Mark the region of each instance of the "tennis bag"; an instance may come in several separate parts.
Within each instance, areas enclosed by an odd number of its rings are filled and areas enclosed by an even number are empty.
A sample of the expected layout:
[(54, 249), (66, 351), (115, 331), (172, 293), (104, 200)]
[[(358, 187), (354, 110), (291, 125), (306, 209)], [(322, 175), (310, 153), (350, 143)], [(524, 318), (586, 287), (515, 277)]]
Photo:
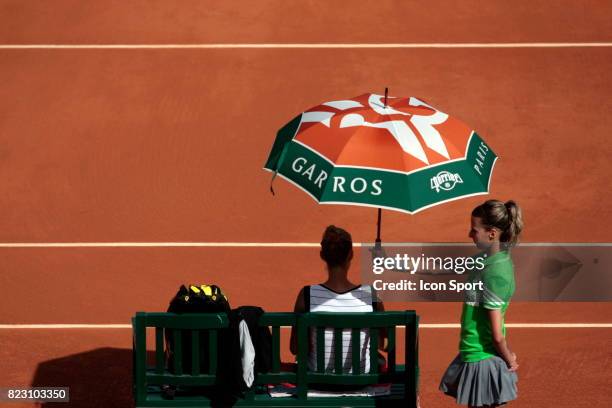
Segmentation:
[[(191, 285), (188, 287), (182, 285), (176, 294), (171, 300), (167, 311), (171, 313), (183, 314), (184, 313), (219, 313), (223, 312), (228, 313), (231, 309), (227, 298), (219, 287), (215, 285)], [(181, 334), (181, 342), (182, 356), (181, 360), (183, 372), (188, 373), (192, 373), (191, 354), (192, 346), (191, 331), (185, 329)], [(171, 373), (176, 373), (175, 351), (174, 337), (171, 330), (165, 330), (165, 336), (167, 347), (166, 353), (167, 357), (168, 369)], [(208, 347), (209, 343), (208, 336), (203, 329), (200, 333), (200, 366), (201, 370), (206, 370), (208, 366), (209, 354)], [(220, 330), (219, 343), (224, 339), (220, 338), (228, 335), (224, 330)]]
[[(168, 312), (175, 313), (227, 313), (229, 321), (229, 328), (218, 330), (217, 365), (217, 373), (216, 392), (221, 396), (232, 398), (241, 397), (250, 387), (244, 383), (239, 327), (243, 320), (247, 325), (255, 353), (254, 370), (253, 374), (270, 372), (272, 363), (272, 336), (268, 327), (259, 327), (258, 322), (265, 310), (255, 306), (244, 306), (231, 310), (227, 298), (219, 287), (215, 285), (190, 285), (189, 287), (181, 286), (176, 294), (172, 299), (168, 308)], [(181, 335), (182, 357), (181, 361), (183, 373), (192, 373), (191, 358), (192, 343), (190, 330), (184, 330)], [(168, 371), (176, 373), (174, 337), (169, 329), (165, 334), (167, 349)], [(203, 372), (208, 366), (208, 337), (203, 329), (200, 333), (200, 367)], [(164, 398), (173, 399), (175, 391), (175, 387), (164, 387)]]

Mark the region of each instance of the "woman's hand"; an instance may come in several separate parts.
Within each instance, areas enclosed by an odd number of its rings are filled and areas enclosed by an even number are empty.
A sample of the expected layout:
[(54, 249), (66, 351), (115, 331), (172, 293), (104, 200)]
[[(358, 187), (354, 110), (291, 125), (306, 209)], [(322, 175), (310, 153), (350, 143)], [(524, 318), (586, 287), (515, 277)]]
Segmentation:
[(507, 364), (509, 371), (513, 372), (517, 370), (519, 366), (518, 365), (515, 353), (511, 352), (507, 344), (502, 328), (502, 317), (500, 309), (493, 309), (489, 310), (488, 309), (491, 326), (493, 344), (498, 354)]
[(516, 354), (512, 352), (510, 361), (508, 362), (507, 363), (509, 370), (509, 371), (513, 372), (517, 371), (519, 366), (517, 362)]

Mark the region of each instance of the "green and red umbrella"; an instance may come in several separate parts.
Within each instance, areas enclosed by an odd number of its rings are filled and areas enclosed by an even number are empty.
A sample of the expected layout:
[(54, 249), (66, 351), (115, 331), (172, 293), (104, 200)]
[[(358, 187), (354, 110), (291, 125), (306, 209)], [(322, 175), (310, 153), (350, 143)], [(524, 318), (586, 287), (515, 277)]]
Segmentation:
[(497, 156), (478, 134), (467, 125), (415, 97), (388, 97), (384, 95), (366, 94), (349, 99), (325, 102), (300, 114), (280, 129), (264, 168), (273, 172), (300, 188), (321, 204), (344, 204), (389, 209), (413, 214), (430, 207), (461, 198), (488, 193), (493, 169)]

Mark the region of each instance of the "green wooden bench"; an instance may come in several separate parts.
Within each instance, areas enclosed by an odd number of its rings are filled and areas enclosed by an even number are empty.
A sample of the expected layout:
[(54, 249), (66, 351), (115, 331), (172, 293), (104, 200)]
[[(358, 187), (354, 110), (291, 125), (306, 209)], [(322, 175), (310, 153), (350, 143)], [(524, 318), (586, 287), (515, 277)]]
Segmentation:
[[(417, 406), (418, 370), (418, 317), (414, 311), (390, 311), (367, 313), (265, 313), (260, 320), (260, 325), (270, 327), (272, 334), (272, 371), (265, 374), (258, 374), (255, 385), (243, 398), (220, 403), (208, 397), (206, 391), (216, 382), (218, 331), (228, 326), (228, 320), (225, 314), (178, 315), (167, 313), (139, 313), (132, 319), (134, 347), (134, 395), (136, 407), (191, 407), (222, 406), (259, 407), (360, 407), (399, 406), (407, 408)], [(359, 344), (361, 331), (365, 328), (369, 329), (371, 350), (377, 350), (380, 329), (386, 329), (388, 338), (387, 371), (381, 372), (376, 352), (371, 352), (370, 373), (360, 373), (359, 347), (352, 348), (351, 361), (354, 373), (342, 374), (342, 329), (351, 329), (351, 344)], [(309, 384), (321, 384), (370, 385), (374, 384), (391, 383), (391, 394), (377, 397), (308, 397)], [(298, 345), (297, 371), (281, 371), (280, 329), (284, 326), (297, 327)], [(334, 372), (323, 372), (323, 344), (324, 328), (333, 328), (335, 353)], [(174, 338), (176, 363), (174, 374), (168, 371), (165, 363), (164, 342), (164, 330), (170, 330)], [(187, 373), (181, 366), (181, 336), (188, 330), (192, 335), (191, 368)], [(318, 353), (317, 371), (311, 372), (307, 368), (309, 330), (316, 330)], [(272, 397), (268, 394), (266, 384), (292, 383), (296, 385), (297, 395), (289, 397)], [(399, 325), (406, 328), (405, 343), (406, 357), (402, 364), (396, 360), (396, 329)], [(208, 336), (208, 367), (200, 367), (200, 343), (202, 334)], [(150, 366), (147, 361), (147, 327), (154, 338), (154, 364)], [(164, 383), (179, 387), (173, 399), (163, 399), (161, 387)], [(189, 391), (189, 387), (199, 387), (197, 392)]]

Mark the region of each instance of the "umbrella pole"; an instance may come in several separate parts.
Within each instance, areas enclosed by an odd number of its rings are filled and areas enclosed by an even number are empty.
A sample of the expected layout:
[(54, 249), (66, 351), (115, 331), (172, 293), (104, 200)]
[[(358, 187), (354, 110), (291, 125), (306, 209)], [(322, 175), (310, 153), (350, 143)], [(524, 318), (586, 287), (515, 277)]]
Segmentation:
[[(377, 250), (381, 249), (380, 228), (381, 230), (381, 214), (382, 212), (380, 208), (378, 208), (377, 227), (377, 236), (375, 242), (375, 247)], [(388, 90), (387, 86), (385, 89), (384, 102), (384, 108), (387, 108)]]
[(378, 208), (377, 225), (377, 235), (375, 243), (376, 250), (381, 248), (381, 240), (380, 236), (381, 224), (381, 214), (382, 212), (380, 208)]

